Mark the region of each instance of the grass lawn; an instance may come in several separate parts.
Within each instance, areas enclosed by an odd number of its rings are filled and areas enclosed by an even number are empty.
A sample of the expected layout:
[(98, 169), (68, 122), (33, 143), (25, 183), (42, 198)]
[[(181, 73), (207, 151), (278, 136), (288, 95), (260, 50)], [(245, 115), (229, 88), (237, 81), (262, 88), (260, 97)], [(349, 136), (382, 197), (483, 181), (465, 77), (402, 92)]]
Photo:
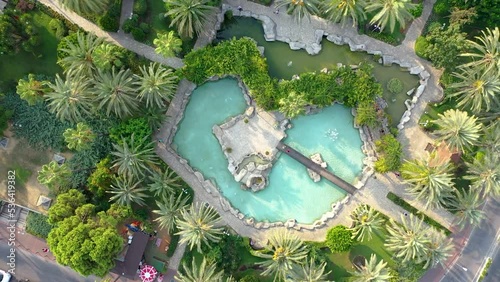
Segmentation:
[(327, 248), (323, 249), (328, 258), (326, 271), (331, 271), (328, 277), (328, 279), (336, 281), (344, 281), (352, 275), (348, 272), (351, 272), (355, 270), (351, 261), (357, 256), (362, 256), (368, 259), (372, 253), (375, 253), (379, 259), (383, 259), (387, 263), (389, 267), (394, 267), (395, 263), (391, 257), (391, 253), (386, 250), (384, 246), (384, 242), (386, 234), (385, 231), (379, 234), (375, 234), (372, 239), (372, 240), (364, 242), (358, 242), (354, 245), (352, 247), (350, 251), (341, 253), (331, 253)]
[(14, 55), (0, 55), (0, 72), (1, 76), (0, 81), (0, 86), (16, 84), (19, 79), (30, 73), (53, 75), (62, 71), (62, 69), (56, 64), (57, 60), (57, 45), (59, 41), (48, 27), (49, 22), (52, 18), (48, 15), (38, 10), (34, 10), (29, 13), (33, 16), (33, 22), (39, 33), (41, 45), (36, 48), (34, 53), (30, 53), (22, 51)]

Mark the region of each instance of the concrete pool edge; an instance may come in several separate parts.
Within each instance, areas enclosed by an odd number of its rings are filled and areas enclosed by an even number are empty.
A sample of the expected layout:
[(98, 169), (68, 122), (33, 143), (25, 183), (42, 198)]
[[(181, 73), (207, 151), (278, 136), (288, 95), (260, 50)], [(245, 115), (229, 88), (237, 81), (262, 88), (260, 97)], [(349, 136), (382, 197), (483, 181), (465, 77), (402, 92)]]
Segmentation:
[(314, 42), (303, 42), (302, 38), (295, 41), (286, 36), (281, 36), (277, 34), (276, 29), (277, 24), (268, 16), (244, 9), (240, 11), (238, 8), (225, 3), (222, 4), (221, 12), (217, 14), (217, 21), (215, 25), (215, 31), (220, 30), (224, 20), (224, 16), (227, 11), (232, 11), (233, 16), (250, 17), (260, 21), (263, 26), (265, 41), (281, 41), (289, 44), (290, 49), (294, 50), (305, 49), (309, 55), (316, 55), (322, 50), (321, 42), (325, 35), (327, 40), (339, 46), (348, 45), (351, 52), (362, 51), (368, 54), (381, 56), (381, 64), (385, 66), (396, 64), (413, 75), (418, 75), (419, 79), (419, 86), (414, 90), (412, 99), (406, 99), (404, 103), (406, 110), (402, 116), (397, 126), (398, 130), (404, 129), (404, 125), (410, 120), (411, 112), (418, 100), (425, 90), (430, 74), (422, 65), (418, 64), (417, 59), (412, 63), (399, 58), (395, 58), (394, 56), (385, 54), (381, 51), (373, 50), (367, 47), (366, 44), (356, 44), (350, 37), (330, 34), (323, 29), (314, 29)]
[[(182, 80), (176, 96), (181, 94), (181, 101), (178, 101), (175, 106), (175, 112), (165, 125), (168, 133), (163, 144), (168, 152), (174, 156), (184, 169), (188, 171), (192, 179), (199, 183), (204, 190), (213, 197), (217, 199), (223, 211), (231, 214), (245, 225), (251, 227), (258, 229), (267, 229), (275, 227), (281, 227), (292, 228), (296, 230), (314, 230), (328, 226), (327, 222), (335, 217), (342, 210), (343, 206), (348, 203), (350, 196), (346, 195), (343, 199), (332, 203), (330, 211), (325, 211), (320, 218), (309, 224), (298, 223), (295, 219), (289, 219), (285, 221), (270, 222), (264, 221), (257, 221), (252, 217), (248, 217), (232, 206), (228, 199), (222, 195), (220, 190), (213, 181), (206, 179), (202, 173), (194, 169), (189, 165), (188, 161), (178, 154), (172, 147), (174, 137), (177, 133), (178, 125), (183, 119), (185, 109), (190, 99), (192, 92), (196, 89), (196, 85), (186, 80)], [(357, 127), (354, 123), (353, 127), (358, 129), (362, 143), (362, 150), (365, 155), (363, 162), (363, 168), (357, 178), (356, 182), (353, 184), (358, 190), (363, 187), (370, 176), (374, 173), (373, 164), (376, 159), (375, 156), (374, 145), (368, 134), (364, 132), (363, 128)], [(250, 102), (247, 86), (237, 76), (227, 75), (220, 77), (216, 76), (209, 79), (204, 83), (225, 78), (232, 78), (237, 80), (240, 89), (245, 99), (248, 106)], [(352, 110), (351, 114), (356, 114)]]

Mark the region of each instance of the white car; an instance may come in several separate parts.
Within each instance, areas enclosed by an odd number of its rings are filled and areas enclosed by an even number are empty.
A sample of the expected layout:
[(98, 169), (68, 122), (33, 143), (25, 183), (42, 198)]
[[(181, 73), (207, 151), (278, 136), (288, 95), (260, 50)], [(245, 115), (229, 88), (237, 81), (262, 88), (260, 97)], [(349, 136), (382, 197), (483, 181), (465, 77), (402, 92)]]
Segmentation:
[(11, 279), (11, 274), (2, 270), (0, 270), (0, 282), (9, 282)]

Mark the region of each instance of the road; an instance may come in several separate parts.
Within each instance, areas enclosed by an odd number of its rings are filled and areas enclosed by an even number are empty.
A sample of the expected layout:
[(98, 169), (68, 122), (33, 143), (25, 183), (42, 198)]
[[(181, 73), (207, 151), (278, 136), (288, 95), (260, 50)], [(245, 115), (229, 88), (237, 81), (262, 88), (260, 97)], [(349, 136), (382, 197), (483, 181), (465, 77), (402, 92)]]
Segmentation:
[[(483, 220), (480, 226), (475, 229), (472, 233), (470, 239), (456, 263), (452, 266), (447, 274), (441, 281), (444, 282), (468, 282), (473, 281), (482, 269), (483, 263), (486, 258), (492, 254), (497, 245), (497, 234), (500, 227), (500, 216), (498, 216), (500, 209), (499, 203), (495, 199), (490, 199), (487, 203), (484, 209), (487, 218)], [(500, 265), (499, 258), (495, 262), (496, 265)], [(497, 270), (495, 274), (498, 278), (500, 275)], [(500, 281), (499, 279), (490, 281)], [(490, 269), (494, 270), (493, 265)]]
[[(46, 260), (39, 256), (17, 248), (16, 253), (16, 266), (14, 278), (12, 281), (22, 281), (22, 279), (28, 279), (33, 282), (42, 282), (46, 281), (57, 282), (92, 282), (96, 281), (94, 277), (88, 278), (83, 277), (67, 267), (64, 267), (52, 261)], [(7, 261), (7, 255), (9, 255), (9, 246), (3, 241), (0, 242), (0, 268), (4, 270), (8, 270)]]

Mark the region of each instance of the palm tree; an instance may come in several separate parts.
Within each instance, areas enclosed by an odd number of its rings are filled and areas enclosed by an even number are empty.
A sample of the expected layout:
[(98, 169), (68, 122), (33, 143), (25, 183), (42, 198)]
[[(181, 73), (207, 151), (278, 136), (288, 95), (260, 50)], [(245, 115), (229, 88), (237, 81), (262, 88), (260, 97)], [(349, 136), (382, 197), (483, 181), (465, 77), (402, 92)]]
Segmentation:
[[(62, 48), (58, 51), (69, 54), (65, 57), (60, 59), (58, 63), (64, 68), (65, 72), (72, 70), (77, 77), (83, 75), (91, 77), (96, 68), (94, 63), (92, 54), (96, 48), (104, 44), (104, 39), (98, 37), (92, 33), (88, 33), (86, 36), (83, 32), (77, 32), (77, 38), (76, 42), (70, 41), (72, 40), (67, 40), (67, 48)], [(87, 2), (85, 1), (78, 1), (81, 2)]]
[(327, 16), (329, 20), (336, 22), (340, 21), (343, 27), (351, 18), (352, 20), (352, 26), (357, 27), (359, 22), (366, 20), (366, 15), (364, 9), (367, 4), (365, 0), (331, 0), (323, 2), (324, 12)]
[(299, 94), (293, 91), (291, 92), (290, 92), (288, 96), (280, 99), (279, 102), (279, 110), (288, 118), (293, 118), (305, 112), (305, 107), (307, 104), (307, 102), (304, 95), (303, 94)]
[(486, 32), (481, 30), (482, 36), (476, 36), (476, 38), (479, 42), (468, 40), (467, 41), (471, 49), (475, 49), (475, 52), (462, 54), (460, 55), (474, 59), (472, 62), (462, 65), (466, 67), (478, 68), (487, 73), (490, 72), (497, 74), (500, 69), (500, 31), (498, 27), (492, 30), (486, 27)]
[(121, 67), (123, 64), (122, 60), (124, 56), (121, 48), (113, 44), (102, 44), (96, 47), (93, 52), (91, 56), (94, 64), (98, 69), (105, 70), (111, 70), (112, 66)]
[(432, 227), (428, 230), (427, 235), (428, 240), (426, 251), (423, 257), (425, 263), (423, 267), (425, 269), (429, 267), (433, 267), (440, 262), (443, 266), (445, 261), (451, 254), (451, 250), (453, 249), (453, 245), (452, 241), (444, 236), (443, 232), (439, 232)]
[(387, 227), (388, 234), (385, 245), (389, 251), (393, 251), (396, 258), (402, 259), (402, 262), (407, 262), (411, 261), (420, 262), (427, 251), (427, 247), (429, 240), (427, 237), (426, 230), (427, 227), (423, 225), (423, 219), (419, 219), (410, 214), (410, 217), (401, 216), (401, 220), (402, 224), (400, 224), (391, 219), (390, 223)]
[(321, 2), (317, 0), (278, 0), (276, 3), (276, 8), (278, 9), (284, 6), (287, 6), (287, 13), (293, 15), (294, 18), (300, 22), (304, 16), (310, 20), (311, 15), (320, 15), (319, 7)]
[(191, 38), (196, 34), (197, 35), (201, 34), (205, 29), (205, 25), (211, 26), (213, 22), (213, 14), (217, 11), (215, 7), (208, 5), (209, 0), (167, 0), (167, 12), (165, 16), (171, 16), (171, 23), (169, 27), (176, 26), (179, 34)]
[(416, 159), (412, 161), (406, 161), (401, 167), (402, 176), (409, 185), (407, 188), (408, 193), (416, 197), (417, 200), (423, 200), (425, 208), (432, 207), (440, 207), (442, 203), (446, 203), (449, 197), (451, 197), (454, 183), (452, 182), (453, 176), (452, 172), (453, 167), (448, 160), (444, 161), (440, 161), (437, 154), (433, 154), (424, 159)]
[(139, 92), (138, 96), (141, 102), (145, 98), (147, 107), (151, 107), (156, 106), (160, 108), (165, 107), (164, 101), (170, 101), (171, 97), (175, 94), (177, 77), (173, 73), (171, 69), (167, 69), (156, 63), (153, 64), (150, 64), (148, 68), (144, 66), (140, 67), (141, 75), (136, 75), (137, 81), (133, 84), (137, 85), (137, 89)]
[(78, 123), (76, 129), (70, 128), (66, 129), (63, 135), (68, 148), (71, 149), (75, 149), (76, 151), (80, 151), (89, 148), (96, 137), (96, 135), (87, 124), (83, 123)]
[(154, 220), (158, 222), (160, 227), (168, 231), (169, 233), (174, 230), (176, 218), (180, 216), (181, 210), (187, 206), (188, 197), (183, 197), (182, 192), (177, 198), (172, 194), (168, 197), (164, 196), (162, 202), (156, 201), (157, 207), (158, 205), (159, 210), (153, 210), (153, 213), (157, 214), (160, 216)]
[(50, 112), (55, 114), (59, 119), (74, 122), (85, 120), (85, 116), (90, 115), (93, 105), (93, 97), (89, 89), (90, 81), (81, 77), (72, 76), (72, 73), (68, 73), (65, 81), (56, 73), (55, 84), (50, 84), (51, 91), (46, 94), (46, 98), (48, 102), (48, 107)]
[(147, 141), (147, 136), (143, 138), (141, 142), (137, 145), (134, 142), (134, 134), (129, 138), (122, 138), (121, 144), (113, 144), (115, 151), (111, 152), (115, 157), (112, 168), (118, 168), (118, 174), (126, 176), (130, 178), (134, 177), (139, 178), (145, 174), (145, 172), (149, 172), (151, 165), (157, 164), (157, 156), (154, 151), (152, 142)]
[(370, 24), (379, 24), (381, 31), (385, 29), (388, 24), (389, 26), (390, 32), (393, 33), (397, 22), (400, 24), (401, 28), (405, 27), (407, 21), (408, 21), (414, 18), (408, 11), (412, 9), (416, 6), (409, 0), (371, 0), (365, 9), (368, 13), (377, 12), (373, 17), (370, 22)]
[(174, 31), (171, 31), (167, 33), (162, 32), (157, 34), (157, 38), (152, 42), (156, 47), (155, 52), (165, 57), (175, 57), (176, 54), (182, 51), (182, 40), (175, 35)]
[(68, 188), (69, 184), (69, 178), (71, 175), (71, 171), (69, 167), (65, 164), (59, 165), (56, 161), (52, 161), (48, 164), (43, 165), (41, 169), (38, 173), (37, 179), (40, 183), (45, 185), (54, 192), (59, 193), (61, 189)]
[(311, 258), (308, 263), (303, 264), (299, 267), (295, 267), (291, 274), (292, 278), (291, 282), (292, 281), (299, 282), (328, 282), (327, 277), (331, 271), (325, 273), (326, 261), (317, 266), (313, 258)]
[(461, 192), (456, 190), (456, 196), (450, 206), (452, 211), (453, 210), (457, 212), (455, 214), (458, 220), (457, 224), (462, 230), (468, 223), (474, 226), (478, 226), (481, 221), (485, 216), (485, 215), (481, 208), (484, 202), (480, 197), (480, 193), (475, 189), (470, 188), (469, 190)]
[(447, 110), (443, 114), (439, 114), (439, 119), (433, 122), (440, 127), (435, 133), (439, 136), (438, 140), (444, 140), (450, 147), (452, 149), (464, 151), (464, 149), (476, 144), (479, 139), (482, 128), (481, 124), (477, 122), (477, 118), (474, 116), (468, 116), (467, 112), (456, 110)]
[(299, 238), (287, 231), (279, 230), (270, 236), (268, 245), (266, 247), (266, 252), (257, 253), (258, 256), (268, 260), (258, 263), (266, 268), (261, 275), (267, 276), (268, 275), (274, 274), (276, 280), (282, 279), (284, 282), (289, 272), (302, 263), (302, 262), (307, 256), (308, 251)]
[(114, 66), (111, 72), (106, 72), (99, 70), (98, 74), (95, 78), (95, 85), (93, 89), (94, 94), (95, 94), (100, 102), (98, 106), (99, 109), (105, 109), (108, 117), (111, 113), (120, 118), (131, 116), (138, 108), (139, 102), (136, 98), (134, 86), (134, 77), (129, 69), (126, 70), (122, 69), (116, 73)]
[(494, 152), (487, 150), (483, 156), (476, 157), (472, 163), (467, 163), (468, 169), (467, 175), (464, 178), (472, 181), (472, 187), (476, 189), (480, 193), (484, 193), (485, 195), (489, 195), (500, 196), (500, 157), (498, 152)]
[(370, 260), (365, 260), (365, 265), (360, 267), (356, 266), (356, 271), (352, 273), (355, 278), (353, 282), (381, 282), (388, 281), (391, 277), (391, 276), (387, 267), (387, 262), (381, 259), (377, 264), (377, 258), (375, 254), (371, 254)]
[(149, 178), (151, 182), (148, 186), (150, 191), (153, 192), (155, 197), (167, 198), (168, 195), (175, 193), (175, 190), (180, 188), (183, 186), (180, 182), (181, 178), (171, 169), (167, 168), (164, 173), (160, 173), (155, 171), (152, 174)]
[(459, 101), (457, 105), (463, 108), (470, 108), (473, 113), (479, 114), (483, 111), (489, 111), (493, 108), (498, 107), (499, 103), (498, 96), (500, 92), (500, 78), (491, 72), (486, 72), (476, 68), (468, 67), (461, 67), (459, 72), (454, 72), (452, 75), (457, 78), (457, 82), (450, 84), (449, 88), (454, 91), (450, 95), (450, 97), (457, 97)]
[(491, 123), (490, 123), (490, 124), (486, 129), (481, 142), (480, 141), (480, 146), (491, 152), (498, 154), (500, 154), (500, 119), (499, 119)]
[(65, 8), (73, 11), (81, 15), (97, 15), (101, 14), (105, 12), (108, 6), (109, 2), (108, 0), (84, 0), (86, 1), (78, 0), (58, 0), (61, 5)]
[(21, 99), (27, 101), (30, 106), (34, 105), (38, 102), (43, 100), (44, 95), (49, 91), (49, 82), (45, 81), (40, 81), (36, 79), (34, 74), (29, 74), (27, 79), (20, 79), (17, 85), (16, 90), (19, 95)]
[(210, 264), (207, 268), (207, 262), (204, 256), (203, 260), (200, 266), (196, 263), (196, 259), (194, 257), (192, 261), (191, 267), (188, 267), (184, 261), (182, 265), (184, 270), (179, 272), (175, 279), (181, 282), (223, 282), (223, 271), (216, 272), (216, 264)]
[(357, 238), (357, 240), (362, 241), (366, 239), (371, 240), (373, 233), (377, 230), (381, 230), (385, 222), (385, 220), (379, 216), (381, 215), (371, 207), (367, 205), (359, 205), (349, 216), (352, 221), (352, 226), (351, 230), (353, 231), (353, 238)]
[(167, 110), (167, 107), (161, 107), (163, 108), (155, 107), (149, 107), (144, 110), (144, 119), (145, 117), (148, 123), (148, 124), (153, 131), (156, 130), (161, 127), (161, 125), (169, 118), (166, 114)]
[(133, 178), (126, 176), (121, 176), (119, 177), (115, 177), (113, 182), (110, 187), (111, 189), (107, 192), (114, 195), (110, 197), (110, 202), (115, 202), (120, 205), (127, 206), (131, 206), (132, 202), (142, 206), (145, 204), (144, 199), (148, 197), (147, 193), (147, 188), (141, 186), (141, 181), (133, 181)]
[(219, 217), (215, 209), (210, 206), (198, 203), (191, 205), (188, 209), (184, 208), (181, 212), (181, 216), (177, 218), (176, 223), (179, 230), (181, 230), (175, 234), (181, 236), (180, 243), (189, 243), (191, 251), (196, 244), (198, 252), (201, 252), (201, 245), (203, 243), (209, 246), (210, 242), (219, 242), (223, 229), (222, 227), (215, 227), (215, 225), (219, 223)]

